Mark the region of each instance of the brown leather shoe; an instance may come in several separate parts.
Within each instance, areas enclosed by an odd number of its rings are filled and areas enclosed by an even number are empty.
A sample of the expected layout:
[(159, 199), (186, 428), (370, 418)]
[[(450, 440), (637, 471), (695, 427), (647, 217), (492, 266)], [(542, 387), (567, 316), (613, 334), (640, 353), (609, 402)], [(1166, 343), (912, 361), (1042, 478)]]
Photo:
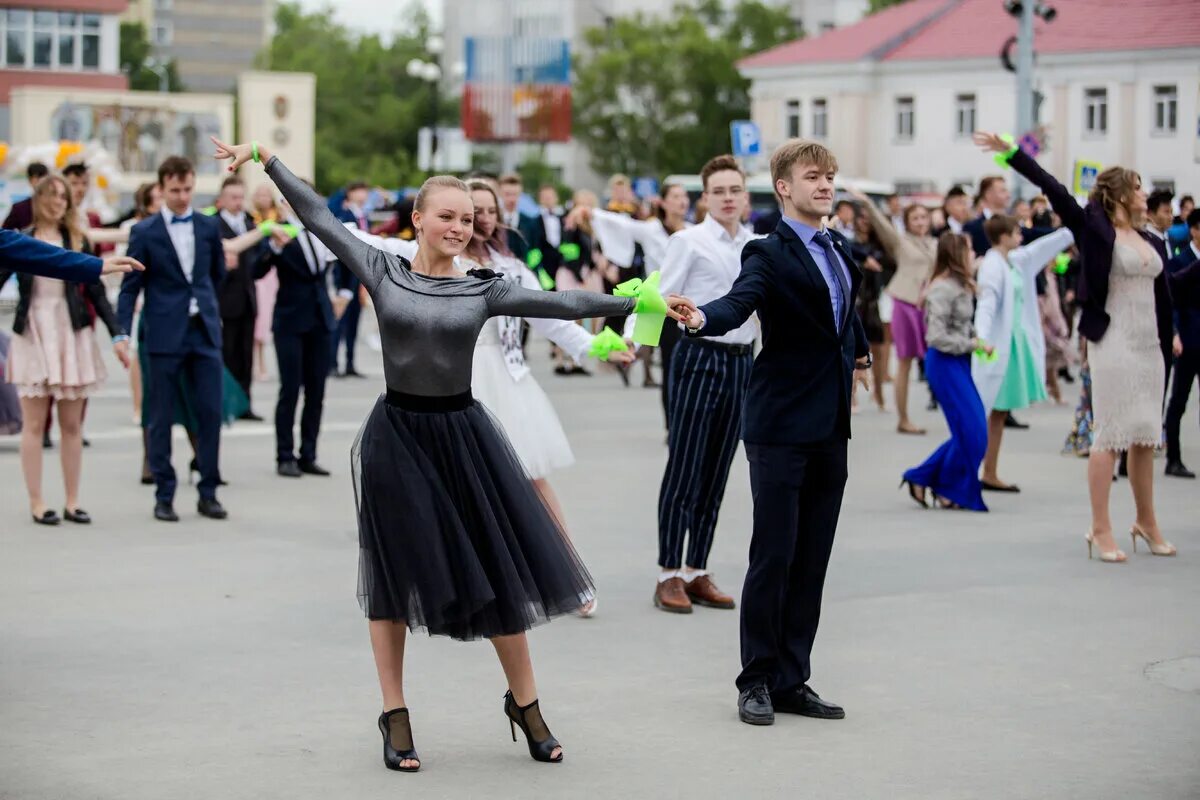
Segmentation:
[(702, 575), (689, 581), (685, 581), (685, 590), (688, 597), (694, 602), (701, 605), (715, 608), (734, 609), (736, 604), (733, 597), (722, 593), (715, 584), (710, 575)]
[(654, 603), (657, 608), (672, 613), (689, 614), (693, 612), (693, 607), (684, 588), (684, 580), (679, 577), (674, 577), (664, 581), (659, 581), (654, 594)]

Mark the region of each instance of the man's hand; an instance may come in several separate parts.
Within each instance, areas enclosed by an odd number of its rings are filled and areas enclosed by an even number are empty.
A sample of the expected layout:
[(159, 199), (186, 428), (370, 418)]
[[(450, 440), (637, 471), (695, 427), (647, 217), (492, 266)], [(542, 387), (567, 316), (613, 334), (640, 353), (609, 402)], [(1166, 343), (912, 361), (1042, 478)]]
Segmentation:
[[(854, 371), (856, 384), (861, 386), (869, 393), (872, 387), (871, 380), (871, 372), (870, 368), (856, 368)], [(864, 367), (867, 363), (867, 359), (863, 358), (856, 362), (858, 367)]]
[(114, 352), (120, 363), (128, 370), (131, 364), (130, 351), (130, 347), (128, 339), (124, 339), (113, 344)]
[(291, 241), (291, 237), (287, 231), (281, 226), (276, 226), (272, 231), (270, 237), (272, 242), (280, 249), (281, 249)]
[(146, 267), (137, 260), (127, 256), (109, 256), (103, 260), (101, 272), (102, 275), (121, 273), (127, 273), (133, 271), (144, 271)]
[(673, 317), (684, 323), (686, 327), (696, 331), (704, 325), (704, 318), (693, 301), (686, 297), (672, 294), (665, 298), (667, 304), (673, 313)]
[(1181, 338), (1179, 334), (1175, 334), (1172, 341), (1172, 351), (1174, 356), (1178, 357), (1182, 355), (1184, 350)]
[(879, 261), (872, 256), (867, 256), (863, 263), (863, 268), (869, 271), (880, 273), (884, 270)]
[(339, 295), (335, 295), (331, 300), (332, 307), (335, 318), (336, 319), (340, 320), (348, 307), (351, 298), (346, 297)]
[(229, 248), (224, 248), (225, 264), (227, 270), (236, 270), (239, 266), (239, 254), (232, 252)]

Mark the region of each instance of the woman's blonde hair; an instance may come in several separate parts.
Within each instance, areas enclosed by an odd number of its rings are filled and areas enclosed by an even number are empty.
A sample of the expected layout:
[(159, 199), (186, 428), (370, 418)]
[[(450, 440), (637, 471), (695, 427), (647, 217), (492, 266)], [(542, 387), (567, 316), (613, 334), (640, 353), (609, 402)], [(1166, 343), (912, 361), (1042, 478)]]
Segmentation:
[[(507, 243), (507, 234), (508, 228), (500, 219), (488, 240), (483, 238), (483, 234), (479, 227), (479, 217), (476, 215), (473, 227), (473, 235), (466, 248), (466, 252), (482, 263), (487, 260), (489, 246), (502, 255), (508, 256), (512, 255)], [(498, 212), (501, 207), (500, 201), (494, 188), (486, 181), (478, 179), (470, 179), (465, 184), (468, 190), (472, 193), (476, 191), (487, 192), (492, 198)]]
[(1116, 222), (1116, 209), (1120, 208), (1124, 210), (1130, 225), (1137, 225), (1139, 221), (1135, 218), (1135, 214), (1130, 204), (1133, 194), (1138, 191), (1141, 185), (1140, 175), (1133, 170), (1119, 166), (1106, 169), (1099, 174), (1088, 199), (1102, 206), (1110, 221)]
[(424, 211), (429, 195), (438, 189), (443, 188), (457, 189), (469, 195), (468, 186), (463, 180), (451, 175), (435, 175), (427, 179), (419, 189), (414, 202), (414, 211)]
[[(40, 224), (50, 225), (66, 230), (68, 241), (64, 242), (64, 247), (73, 250), (79, 250), (85, 239), (84, 233), (79, 223), (79, 218), (76, 213), (69, 186), (61, 176), (49, 175), (39, 182), (32, 195), (32, 207), (35, 227)], [(66, 203), (62, 220), (49, 219), (49, 213), (44, 204), (52, 192), (55, 185), (61, 187)]]

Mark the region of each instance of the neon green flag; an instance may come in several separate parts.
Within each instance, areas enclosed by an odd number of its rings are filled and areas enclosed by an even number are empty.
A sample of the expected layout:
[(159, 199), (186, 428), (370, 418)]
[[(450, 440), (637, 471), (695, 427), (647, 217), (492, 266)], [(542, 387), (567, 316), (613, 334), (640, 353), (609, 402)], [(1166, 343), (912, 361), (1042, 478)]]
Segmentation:
[(1060, 253), (1055, 259), (1054, 268), (1055, 272), (1060, 275), (1064, 274), (1068, 271), (1071, 260), (1071, 257), (1066, 253)]
[(664, 299), (658, 289), (661, 274), (655, 270), (644, 281), (636, 278), (618, 285), (613, 290), (613, 295), (637, 298), (634, 310), (635, 324), (632, 338), (636, 343), (654, 347), (659, 344), (662, 328), (666, 318), (668, 308)]

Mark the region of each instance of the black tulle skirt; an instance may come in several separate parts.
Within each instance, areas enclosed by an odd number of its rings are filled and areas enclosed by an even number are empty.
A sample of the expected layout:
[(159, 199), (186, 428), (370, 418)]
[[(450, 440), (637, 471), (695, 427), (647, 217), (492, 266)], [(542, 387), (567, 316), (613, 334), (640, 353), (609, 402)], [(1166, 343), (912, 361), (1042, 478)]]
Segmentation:
[(488, 411), (467, 393), (450, 397), (419, 397), (390, 391), (373, 407), (352, 448), (352, 468), (359, 522), (360, 558), (358, 596), (368, 619), (405, 621), (410, 629), (467, 640), (520, 633), (555, 616), (577, 610), (593, 595), (593, 584), (586, 568), (540, 499), (506, 437)]

